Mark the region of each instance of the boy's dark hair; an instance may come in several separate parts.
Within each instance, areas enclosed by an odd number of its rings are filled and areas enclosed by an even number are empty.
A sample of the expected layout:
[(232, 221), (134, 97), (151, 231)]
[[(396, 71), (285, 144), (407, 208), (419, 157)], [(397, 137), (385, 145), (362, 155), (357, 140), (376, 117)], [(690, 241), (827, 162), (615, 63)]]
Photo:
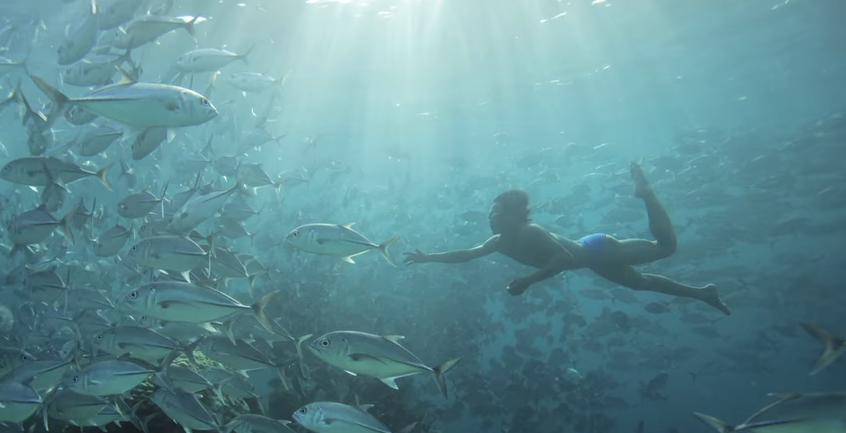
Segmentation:
[(530, 221), (529, 216), (530, 212), (528, 207), (529, 201), (528, 195), (523, 191), (514, 189), (503, 192), (494, 199), (494, 202), (500, 204), (505, 212), (511, 216), (521, 219), (527, 222)]

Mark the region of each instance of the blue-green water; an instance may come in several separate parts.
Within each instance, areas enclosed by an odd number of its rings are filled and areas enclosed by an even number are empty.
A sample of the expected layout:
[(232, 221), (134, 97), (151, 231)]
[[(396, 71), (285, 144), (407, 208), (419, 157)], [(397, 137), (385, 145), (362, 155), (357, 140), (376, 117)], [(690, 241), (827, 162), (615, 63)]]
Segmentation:
[[(180, 85), (206, 95), (221, 114), (207, 123), (181, 128), (147, 157), (133, 160), (129, 142), (118, 141), (97, 156), (81, 157), (78, 144), (62, 148), (83, 130), (61, 118), (51, 126), (55, 145), (45, 153), (93, 171), (110, 165), (111, 191), (92, 178), (66, 184), (66, 199), (52, 215), (61, 219), (82, 199), (94, 218), (73, 230), (76, 243), (70, 246), (58, 231), (31, 246), (33, 253), (2, 259), (0, 299), (13, 317), (0, 346), (25, 350), (41, 359), (60, 359), (78, 342), (77, 358), (86, 360), (93, 335), (107, 326), (139, 325), (165, 332), (118, 305), (130, 289), (164, 276), (126, 258), (143, 233), (180, 210), (171, 204), (176, 193), (192, 187), (199, 172), (206, 192), (226, 190), (244, 175), (224, 173), (224, 157), (259, 164), (276, 185), (240, 189), (227, 203), (245, 203), (258, 212), (233, 231), (225, 211), (195, 227), (217, 245), (267, 269), (225, 283), (219, 270), (194, 267), (192, 281), (211, 284), (246, 305), (275, 290), (282, 291), (267, 312), (295, 338), (308, 334), (301, 359), (289, 338), (271, 345), (252, 334), (244, 337), (272, 359), (277, 368), (250, 371), (258, 397), (249, 410), (288, 421), (297, 408), (314, 401), (374, 403), (370, 412), (395, 432), (416, 421), (415, 432), (713, 432), (691, 414), (699, 411), (736, 424), (771, 401), (771, 392), (843, 391), (846, 381), (842, 358), (815, 376), (808, 373), (823, 347), (799, 325), (810, 322), (838, 335), (846, 334), (841, 315), (846, 217), (846, 112), (844, 3), (837, 1), (472, 1), (442, 0), (213, 2), (176, 0), (167, 16), (205, 16), (196, 26), (196, 41), (180, 28), (132, 51), (139, 81)], [(514, 298), (505, 289), (511, 281), (535, 270), (496, 253), (464, 264), (401, 264), (404, 251), (440, 252), (475, 247), (491, 237), (487, 213), (495, 196), (510, 188), (528, 192), (532, 221), (561, 236), (574, 239), (596, 232), (619, 238), (652, 238), (643, 202), (633, 196), (629, 162), (637, 160), (669, 214), (679, 242), (675, 255), (636, 268), (696, 286), (714, 283), (733, 314), (726, 316), (700, 302), (617, 286), (584, 269), (560, 273)], [(16, 61), (26, 58), (28, 71), (75, 98), (89, 89), (62, 84), (56, 53), (68, 25), (73, 29), (86, 18), (86, 1), (5, 1), (0, 16), (0, 56)], [(321, 335), (338, 329), (407, 337), (401, 343), (430, 367), (459, 356), (463, 360), (446, 375), (450, 398), (442, 398), (428, 373), (398, 380), (399, 392), (363, 375), (353, 377), (315, 357), (305, 346)], [(347, 223), (375, 244), (400, 236), (390, 250), (396, 269), (374, 251), (354, 257), (355, 264), (298, 250), (285, 237), (304, 223)], [(116, 303), (116, 308), (68, 307), (64, 295), (36, 299), (33, 272), (52, 268), (64, 283), (52, 290), (96, 289)], [(174, 78), (176, 58), (196, 48), (224, 48), (240, 54), (252, 49), (246, 59), (223, 66), (213, 84), (211, 70)], [(0, 159), (3, 164), (31, 154), (18, 105), (12, 101), (0, 111)], [(6, 222), (39, 205), (44, 187), (0, 181), (0, 214)], [(158, 197), (167, 181), (166, 203), (132, 222), (119, 216), (118, 203), (129, 194), (147, 189)], [(32, 109), (50, 113), (49, 100), (20, 68), (3, 69), (2, 93), (11, 92), (18, 82)], [(91, 241), (117, 222), (136, 232), (116, 256), (95, 257)], [(258, 72), (286, 82), (281, 86), (243, 95), (229, 80), (236, 72)], [(83, 310), (98, 310), (109, 324), (79, 324)], [(134, 171), (134, 185), (121, 174), (121, 159)], [(138, 9), (139, 16), (164, 4), (155, 1)], [(12, 235), (3, 229), (2, 244), (13, 247)], [(232, 418), (216, 406), (221, 425)], [(22, 424), (40, 424), (40, 414)], [(54, 320), (69, 309), (69, 320)], [(262, 141), (246, 143), (261, 131)]]

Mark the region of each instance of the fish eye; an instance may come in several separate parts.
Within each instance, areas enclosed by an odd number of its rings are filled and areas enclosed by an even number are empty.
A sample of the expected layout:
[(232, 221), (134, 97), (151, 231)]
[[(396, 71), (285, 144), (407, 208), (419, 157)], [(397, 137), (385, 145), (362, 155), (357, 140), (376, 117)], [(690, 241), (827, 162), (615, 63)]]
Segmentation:
[(79, 376), (73, 376), (72, 381), (74, 383), (78, 383), (79, 379)]
[(130, 299), (136, 299), (138, 295), (137, 291), (131, 291), (128, 295)]
[(101, 334), (99, 334), (95, 337), (97, 341), (102, 341), (103, 337), (103, 335)]
[(204, 106), (208, 106), (209, 104), (209, 100), (205, 98), (202, 98), (201, 100), (201, 104)]
[(21, 354), (20, 358), (22, 362), (23, 361), (27, 361), (29, 360), (29, 356), (25, 354)]
[(132, 251), (137, 252), (138, 248), (138, 245), (134, 245), (132, 248)]
[(293, 231), (291, 235), (295, 238), (299, 236), (299, 232), (297, 231)]
[(308, 410), (308, 409), (304, 407), (299, 410), (299, 413), (304, 415), (307, 414)]
[(320, 343), (321, 346), (324, 347), (329, 347), (330, 345), (330, 341), (327, 339), (323, 339)]

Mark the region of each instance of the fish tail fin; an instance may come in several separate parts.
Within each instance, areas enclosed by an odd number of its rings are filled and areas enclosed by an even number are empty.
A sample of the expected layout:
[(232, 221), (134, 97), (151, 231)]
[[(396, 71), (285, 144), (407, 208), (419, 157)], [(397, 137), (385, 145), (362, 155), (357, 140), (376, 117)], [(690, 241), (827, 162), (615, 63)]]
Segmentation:
[(108, 172), (114, 164), (113, 162), (102, 169), (97, 171), (95, 175), (100, 182), (110, 191), (112, 191), (112, 187), (107, 177)]
[(192, 37), (196, 41), (197, 39), (195, 30), (194, 25), (200, 17), (201, 16), (195, 16), (189, 21), (185, 23), (184, 27), (186, 30)]
[(52, 126), (59, 118), (63, 116), (65, 111), (71, 103), (69, 98), (65, 95), (42, 79), (34, 75), (30, 75), (31, 79), (39, 89), (47, 95), (53, 102), (54, 106), (48, 116), (46, 127), (48, 128)]
[(165, 195), (169, 185), (169, 180), (167, 180), (163, 188), (159, 198), (161, 207), (161, 217), (164, 218), (164, 209)]
[(713, 428), (720, 433), (730, 433), (735, 431), (735, 427), (724, 422), (716, 418), (706, 415), (699, 413), (694, 413), (699, 419)]
[(182, 351), (178, 349), (172, 351), (163, 359), (161, 363), (157, 368), (157, 375), (165, 385), (171, 389), (173, 389), (173, 384), (169, 375), (169, 370), (172, 363), (181, 355)]
[(59, 229), (70, 244), (73, 245), (74, 243), (74, 239), (70, 224), (72, 220), (76, 214), (77, 210), (77, 205), (67, 212), (59, 222)]
[(125, 63), (130, 63), (130, 70), (134, 70), (137, 69), (137, 64), (133, 60), (131, 55), (132, 53), (132, 40), (125, 50), (125, 53), (120, 56), (117, 60), (118, 65), (121, 66)]
[(277, 201), (280, 200), (281, 196), (281, 192), (283, 187), (283, 181), (280, 180), (279, 182), (273, 183), (272, 184), (276, 194), (277, 200)]
[(23, 94), (21, 86), (21, 81), (18, 81), (17, 85), (7, 99), (1, 102), (0, 103), (0, 110), (7, 104), (14, 103), (20, 104), (18, 105), (23, 105)]
[(196, 360), (194, 356), (194, 352), (197, 348), (203, 341), (201, 338), (197, 338), (196, 340), (188, 345), (184, 348), (184, 352), (189, 361), (191, 365), (197, 367), (198, 365)]
[(823, 344), (823, 351), (812, 368), (810, 375), (815, 375), (831, 363), (846, 350), (846, 340), (828, 332), (817, 326), (806, 323), (801, 323), (802, 327), (810, 334)]
[(456, 358), (451, 360), (447, 361), (433, 369), (435, 380), (440, 390), (444, 396), (448, 398), (448, 392), (446, 384), (444, 377), (445, 374), (461, 361), (462, 358)]
[(248, 50), (238, 57), (244, 62), (245, 65), (249, 65), (248, 57), (255, 48), (256, 46), (254, 43)]
[(251, 307), (256, 317), (261, 325), (269, 332), (273, 333), (272, 325), (265, 313), (265, 308), (281, 293), (281, 289), (266, 295), (256, 302)]
[(302, 351), (302, 343), (311, 338), (313, 334), (306, 334), (296, 339), (296, 349), (298, 358), (298, 362), (300, 367), (300, 371), (304, 379), (309, 379), (308, 374), (305, 368)]
[(396, 236), (378, 245), (378, 249), (388, 263), (394, 267), (398, 267), (395, 262), (388, 249), (391, 245), (398, 241), (400, 237)]
[(285, 82), (289, 79), (290, 76), (293, 71), (289, 69), (283, 76), (278, 79), (277, 80), (278, 86), (279, 84), (280, 89), (284, 87)]

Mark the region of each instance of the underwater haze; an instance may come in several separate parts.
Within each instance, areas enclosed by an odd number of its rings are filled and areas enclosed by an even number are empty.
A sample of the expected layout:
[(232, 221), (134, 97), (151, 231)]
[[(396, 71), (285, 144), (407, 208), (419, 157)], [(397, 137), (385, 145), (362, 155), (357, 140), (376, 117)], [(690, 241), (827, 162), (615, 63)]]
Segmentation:
[(274, 433), (468, 433), (691, 433), (695, 432), (846, 433), (846, 323), (843, 318), (846, 241), (846, 25), (846, 3), (839, 0), (241, 0), (0, 0), (0, 433), (52, 431)]

